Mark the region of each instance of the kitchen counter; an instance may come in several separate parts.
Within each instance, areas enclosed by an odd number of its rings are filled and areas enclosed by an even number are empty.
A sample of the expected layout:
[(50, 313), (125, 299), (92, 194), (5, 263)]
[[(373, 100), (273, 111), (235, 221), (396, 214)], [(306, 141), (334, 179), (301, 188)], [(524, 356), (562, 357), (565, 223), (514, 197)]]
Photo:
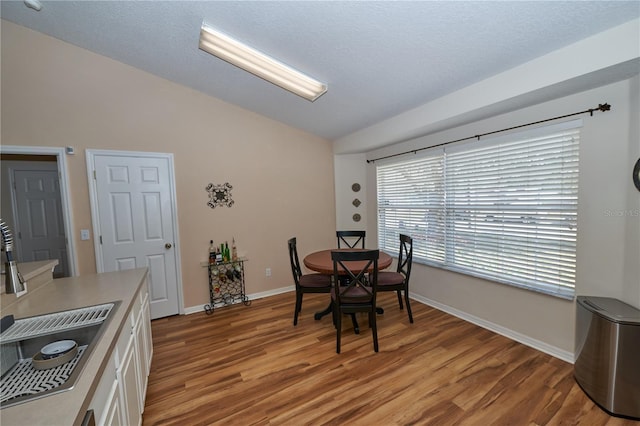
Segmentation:
[(81, 422), (89, 406), (98, 383), (116, 343), (116, 339), (127, 319), (137, 293), (146, 282), (147, 268), (141, 268), (130, 270), (95, 274), (51, 280), (32, 293), (27, 293), (2, 311), (2, 316), (13, 314), (16, 319), (117, 301), (122, 301), (111, 312), (103, 333), (85, 364), (84, 368), (73, 389), (0, 410), (0, 422), (3, 426), (22, 425), (75, 425)]

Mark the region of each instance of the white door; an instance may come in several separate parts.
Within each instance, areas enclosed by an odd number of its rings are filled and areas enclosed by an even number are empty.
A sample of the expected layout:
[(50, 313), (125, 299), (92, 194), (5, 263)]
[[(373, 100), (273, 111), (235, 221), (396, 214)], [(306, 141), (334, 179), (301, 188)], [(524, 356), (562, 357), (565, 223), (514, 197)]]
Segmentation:
[(93, 210), (96, 214), (94, 227), (97, 231), (98, 247), (101, 257), (98, 261), (98, 270), (104, 272), (145, 267), (149, 268), (149, 285), (151, 317), (155, 319), (179, 313), (178, 254), (176, 247), (176, 237), (174, 216), (175, 202), (173, 195), (173, 167), (170, 156), (147, 155), (143, 153), (129, 154), (95, 154), (88, 151), (89, 163), (94, 165), (95, 200), (97, 204)]
[[(15, 224), (17, 237), (18, 261), (23, 262), (58, 259), (59, 263), (54, 270), (54, 277), (70, 276), (68, 261), (64, 223), (62, 212), (58, 170), (54, 162), (48, 170), (12, 169), (12, 175), (16, 209)], [(45, 164), (38, 167), (46, 168)]]

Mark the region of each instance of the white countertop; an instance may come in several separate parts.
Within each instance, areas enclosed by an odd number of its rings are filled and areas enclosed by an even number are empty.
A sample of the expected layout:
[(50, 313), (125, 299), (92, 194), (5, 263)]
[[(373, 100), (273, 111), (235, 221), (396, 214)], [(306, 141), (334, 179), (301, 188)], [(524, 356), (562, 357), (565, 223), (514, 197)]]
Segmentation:
[(86, 362), (84, 368), (73, 389), (0, 410), (0, 422), (2, 426), (25, 425), (33, 426), (40, 425), (68, 425), (79, 424), (88, 408), (101, 375), (115, 345), (117, 337), (128, 315), (137, 292), (146, 281), (147, 267), (130, 270), (57, 279), (53, 280), (32, 293), (24, 295), (15, 303), (3, 310), (2, 316), (13, 314), (16, 319), (117, 301), (122, 301), (110, 314), (110, 318), (102, 335)]

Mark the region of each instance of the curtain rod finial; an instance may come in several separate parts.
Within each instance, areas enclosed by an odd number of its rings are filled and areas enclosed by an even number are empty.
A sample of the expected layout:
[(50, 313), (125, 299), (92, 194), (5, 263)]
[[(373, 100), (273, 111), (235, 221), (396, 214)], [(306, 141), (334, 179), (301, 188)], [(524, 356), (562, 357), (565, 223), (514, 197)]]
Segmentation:
[(603, 103), (605, 104), (599, 104), (598, 110), (599, 109), (601, 111), (610, 111), (611, 109), (611, 105), (607, 103)]

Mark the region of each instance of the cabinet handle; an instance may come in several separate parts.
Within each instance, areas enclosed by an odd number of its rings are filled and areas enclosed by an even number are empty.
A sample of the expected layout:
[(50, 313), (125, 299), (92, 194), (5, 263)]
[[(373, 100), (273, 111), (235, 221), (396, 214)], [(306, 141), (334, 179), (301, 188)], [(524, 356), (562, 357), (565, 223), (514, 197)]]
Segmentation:
[(172, 246), (172, 244), (170, 243), (166, 243), (165, 246), (166, 249), (170, 249)]

